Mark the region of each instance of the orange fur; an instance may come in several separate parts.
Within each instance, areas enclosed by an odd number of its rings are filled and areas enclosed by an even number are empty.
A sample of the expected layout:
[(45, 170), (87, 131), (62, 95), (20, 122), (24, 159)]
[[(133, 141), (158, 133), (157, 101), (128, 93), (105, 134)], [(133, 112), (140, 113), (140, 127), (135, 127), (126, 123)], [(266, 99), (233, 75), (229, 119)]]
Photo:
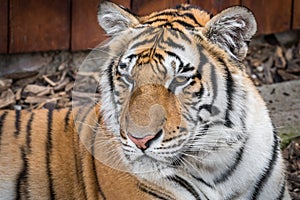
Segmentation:
[[(1, 111), (0, 116), (7, 112), (4, 123), (2, 127), (0, 157), (0, 175), (1, 179), (0, 190), (6, 189), (4, 185), (11, 182), (15, 187), (11, 189), (15, 198), (18, 193), (22, 198), (43, 199), (47, 199), (51, 195), (49, 189), (50, 185), (46, 159), (49, 152), (50, 170), (52, 181), (53, 192), (56, 199), (104, 199), (101, 193), (103, 193), (106, 199), (132, 199), (133, 195), (137, 199), (150, 199), (150, 196), (145, 192), (141, 191), (138, 180), (133, 176), (128, 173), (119, 171), (108, 167), (92, 157), (90, 153), (81, 142), (78, 136), (77, 128), (72, 115), (74, 115), (78, 118), (82, 118), (77, 109), (70, 114), (69, 125), (65, 131), (65, 117), (68, 109), (62, 110), (54, 110), (50, 135), (51, 139), (51, 147), (46, 150), (49, 143), (49, 139), (47, 123), (48, 110), (38, 110), (30, 112), (26, 111), (21, 111), (20, 131), (17, 137), (14, 136), (16, 130), (15, 125), (16, 116), (14, 111)], [(85, 123), (93, 126), (94, 122), (96, 112), (92, 109), (85, 119)], [(88, 140), (91, 135), (91, 129), (87, 126), (83, 126), (81, 132), (87, 135)], [(26, 178), (21, 180), (20, 187), (16, 186), (22, 173), (25, 173)], [(30, 117), (33, 113), (33, 119), (30, 126)], [(27, 165), (24, 172), (25, 161)], [(30, 131), (26, 130), (31, 126)], [(85, 109), (80, 112), (84, 113)], [(95, 167), (92, 166), (94, 161)]]

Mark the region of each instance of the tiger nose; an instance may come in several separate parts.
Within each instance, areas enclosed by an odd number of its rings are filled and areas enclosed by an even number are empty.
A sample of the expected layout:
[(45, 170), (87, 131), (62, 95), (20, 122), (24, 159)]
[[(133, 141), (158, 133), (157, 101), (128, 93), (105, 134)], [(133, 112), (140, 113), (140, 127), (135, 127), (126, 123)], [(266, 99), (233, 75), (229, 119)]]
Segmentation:
[(129, 132), (128, 137), (137, 147), (143, 151), (147, 149), (148, 147), (149, 149), (149, 147), (153, 141), (157, 140), (161, 135), (162, 134), (162, 130), (161, 130), (155, 135), (149, 135), (142, 138), (139, 138), (132, 136)]

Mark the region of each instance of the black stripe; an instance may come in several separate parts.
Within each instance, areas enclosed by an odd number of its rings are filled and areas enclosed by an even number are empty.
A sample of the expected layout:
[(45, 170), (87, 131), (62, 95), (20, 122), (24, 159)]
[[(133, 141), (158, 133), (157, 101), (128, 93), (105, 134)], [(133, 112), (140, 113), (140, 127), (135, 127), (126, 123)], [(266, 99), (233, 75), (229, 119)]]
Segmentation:
[(192, 20), (193, 20), (195, 24), (200, 25), (198, 26), (203, 27), (196, 19), (194, 15), (191, 13), (184, 13), (183, 16), (187, 17)]
[(193, 119), (193, 116), (189, 113), (183, 113), (183, 117), (188, 121), (195, 124), (195, 125), (199, 122), (195, 119)]
[(224, 125), (229, 128), (231, 128), (233, 125), (233, 123), (230, 118), (230, 113), (233, 109), (233, 105), (232, 101), (233, 97), (233, 94), (235, 90), (234, 87), (234, 82), (231, 73), (228, 68), (225, 64), (221, 59), (218, 60), (225, 66), (226, 76), (226, 84), (227, 102), (227, 107), (225, 115), (225, 123)]
[(75, 145), (75, 140), (74, 143), (73, 148), (73, 152), (75, 163), (76, 176), (78, 185), (82, 185), (80, 186), (84, 189), (83, 190), (84, 199), (87, 199), (86, 188), (83, 176), (82, 162), (82, 158), (80, 154), (81, 154), (80, 149), (80, 145), (82, 144), (78, 135), (76, 134), (75, 133), (73, 139), (77, 139), (77, 140)]
[[(156, 59), (155, 58), (155, 62), (156, 64), (154, 64), (150, 62), (150, 65), (153, 71), (159, 74), (163, 75), (163, 78), (158, 77), (159, 79), (159, 80), (163, 81), (166, 77), (167, 72), (163, 64), (157, 64), (160, 63), (160, 61)], [(153, 55), (155, 56), (158, 54), (156, 53)], [(160, 54), (157, 55), (161, 56)], [(161, 57), (157, 58), (160, 59), (160, 58)]]
[(161, 194), (160, 192), (156, 191), (155, 191), (152, 189), (141, 183), (139, 183), (138, 186), (139, 189), (144, 192), (156, 198), (163, 200), (170, 200), (174, 199), (175, 200), (174, 198), (170, 196), (165, 194)]
[(97, 174), (96, 169), (95, 160), (94, 156), (92, 156), (92, 160), (93, 170), (95, 175), (96, 183), (97, 186), (96, 186), (98, 190), (98, 192), (102, 198), (103, 200), (107, 200), (106, 199), (105, 195), (100, 185)]
[[(162, 12), (155, 15), (151, 16), (151, 19), (162, 16), (164, 17), (171, 16), (171, 17), (174, 16), (178, 16), (184, 18), (186, 17), (192, 20), (192, 22), (193, 20), (195, 24), (197, 24), (202, 27), (202, 25), (198, 23), (198, 22), (192, 13), (184, 13), (181, 15), (179, 14), (177, 10), (173, 10), (175, 11)], [(161, 19), (165, 19), (165, 20), (168, 18), (159, 18)], [(198, 10), (201, 10), (197, 8), (195, 8)], [(189, 9), (185, 9), (183, 10), (187, 10)]]
[(170, 47), (179, 49), (183, 51), (185, 50), (185, 47), (184, 46), (177, 43), (170, 38), (166, 39), (168, 40), (163, 40), (162, 42), (158, 44), (158, 47), (162, 49), (163, 49), (167, 48), (161, 44), (165, 44), (169, 46)]
[(203, 46), (199, 45), (197, 45), (197, 49), (200, 57), (200, 64), (199, 62), (198, 68), (197, 70), (200, 75), (204, 73), (202, 73), (203, 69), (203, 66), (205, 66), (205, 64), (210, 63), (209, 59), (203, 52), (207, 51), (205, 50), (204, 50)]
[(110, 87), (111, 95), (112, 102), (110, 103), (114, 106), (114, 110), (117, 110), (116, 105), (116, 100), (114, 95), (115, 87), (114, 89), (113, 73), (113, 68), (115, 64), (114, 59), (116, 58), (112, 58), (110, 62), (110, 64), (107, 70), (107, 71), (109, 82)]
[(53, 181), (51, 169), (51, 162), (52, 144), (52, 132), (53, 114), (53, 110), (51, 109), (48, 110), (47, 119), (47, 133), (46, 150), (46, 170), (49, 181), (49, 191), (51, 199), (55, 199), (55, 195)]
[[(162, 11), (157, 13), (153, 15), (152, 14), (150, 19), (163, 16), (163, 17), (169, 16), (173, 17), (171, 16), (177, 16), (178, 14), (177, 10), (170, 10), (166, 11)], [(162, 18), (164, 19), (166, 18)]]
[(80, 144), (81, 146), (80, 137), (81, 133), (84, 123), (86, 119), (89, 115), (90, 111), (96, 106), (94, 105), (90, 105), (91, 106), (87, 108), (85, 107), (89, 105), (84, 105), (82, 106), (81, 106), (76, 114), (75, 118), (74, 116), (75, 121), (79, 123), (79, 126), (77, 132), (77, 140), (76, 147), (78, 148), (78, 152), (76, 154), (76, 150), (74, 149), (75, 164), (77, 180), (79, 185), (80, 183), (83, 188), (83, 191), (84, 199), (89, 199), (87, 198), (86, 189), (86, 184), (84, 179), (83, 170), (83, 165), (82, 167), (83, 159), (82, 154), (80, 150)]
[(103, 191), (102, 191), (98, 178), (96, 168), (95, 159), (94, 155), (95, 156), (94, 152), (95, 150), (95, 143), (96, 135), (98, 132), (98, 128), (101, 122), (101, 114), (99, 114), (95, 129), (94, 129), (93, 133), (92, 142), (91, 152), (92, 154), (92, 163), (93, 171), (95, 175), (96, 183), (98, 190), (98, 191), (103, 199), (106, 200), (106, 198)]
[(2, 131), (4, 124), (5, 119), (8, 113), (8, 111), (5, 111), (5, 113), (4, 111), (0, 117), (0, 147), (1, 147), (2, 133)]
[(158, 26), (165, 26), (169, 25), (171, 26), (175, 23), (177, 23), (185, 27), (186, 28), (194, 28), (194, 26), (193, 25), (186, 22), (182, 20), (178, 19), (174, 20), (170, 22), (169, 23), (168, 19), (164, 18), (158, 18), (150, 20), (149, 20), (144, 23), (144, 24), (148, 24), (150, 25), (157, 22), (166, 22)]
[(247, 139), (243, 142), (243, 143), (239, 150), (236, 154), (233, 164), (227, 168), (228, 169), (216, 178), (214, 180), (214, 184), (219, 184), (224, 182), (229, 179), (230, 175), (231, 177), (241, 162), (245, 147)]
[[(247, 129), (245, 120), (247, 119), (247, 114), (245, 110), (245, 106), (243, 109), (242, 107), (241, 113), (241, 117), (240, 118), (243, 129), (246, 130)], [(244, 94), (243, 98), (243, 102), (246, 103), (246, 99), (245, 101), (246, 98)]]
[[(24, 197), (23, 195), (26, 195), (26, 199), (30, 199), (28, 197), (28, 191), (24, 191), (23, 189), (25, 189), (26, 190), (28, 186), (27, 181), (28, 180), (25, 180), (27, 176), (28, 166), (28, 162), (24, 148), (25, 147), (21, 147), (20, 149), (21, 153), (21, 159), (23, 162), (23, 167), (19, 174), (17, 179), (16, 182), (16, 195), (17, 193), (16, 199), (18, 200)], [(26, 189), (24, 188), (25, 186), (26, 188)]]
[(157, 35), (153, 35), (153, 37), (149, 39), (145, 39), (139, 42), (133, 44), (130, 48), (131, 49), (135, 48), (140, 47), (148, 43), (153, 43), (155, 41), (156, 37), (155, 36)]
[(157, 18), (149, 20), (148, 20), (143, 23), (144, 24), (152, 25), (153, 23), (160, 22), (167, 22), (169, 21), (165, 18)]
[(203, 184), (210, 188), (213, 188), (213, 186), (205, 181), (203, 181), (205, 180), (200, 177), (196, 177), (195, 175), (191, 174), (192, 177)]
[(165, 53), (169, 55), (170, 56), (174, 57), (181, 63), (179, 64), (183, 66), (183, 63), (181, 59), (176, 53), (169, 51), (165, 50)]
[(16, 138), (20, 133), (20, 120), (21, 114), (20, 110), (15, 110), (15, 133), (14, 134)]
[(177, 42), (173, 40), (169, 37), (168, 38), (166, 41), (163, 41), (170, 46), (176, 48), (180, 49), (184, 51), (185, 49), (185, 47)]
[(185, 27), (186, 28), (194, 28), (194, 26), (193, 25), (186, 22), (182, 20), (177, 19), (177, 20), (172, 21), (172, 23), (176, 23), (175, 22)]
[(168, 29), (168, 33), (169, 33), (177, 39), (178, 39), (179, 35), (178, 37), (178, 32), (177, 32), (174, 30), (170, 29), (169, 31)]
[(113, 68), (115, 64), (115, 63), (114, 59), (116, 58), (112, 58), (108, 67), (106, 71), (107, 73), (110, 87), (110, 91), (113, 92), (114, 90), (113, 75)]
[(149, 190), (146, 188), (144, 188), (140, 187), (141, 191), (142, 191), (149, 194), (150, 195), (156, 198), (163, 200), (170, 200), (168, 199), (167, 199), (161, 196), (158, 196), (160, 195), (153, 192), (154, 191)]
[(274, 133), (274, 139), (273, 143), (272, 156), (268, 163), (266, 168), (263, 169), (263, 173), (260, 176), (259, 180), (256, 182), (253, 193), (251, 197), (251, 200), (254, 200), (258, 198), (264, 187), (264, 186), (271, 175), (271, 174), (274, 169), (275, 164), (278, 157), (279, 149), (279, 143), (278, 138), (275, 132)]
[(31, 113), (31, 115), (27, 123), (26, 128), (26, 142), (27, 150), (27, 154), (31, 153), (31, 137), (32, 123), (34, 115), (34, 113)]
[(280, 192), (277, 198), (275, 199), (278, 200), (282, 200), (284, 196), (286, 184), (285, 180), (283, 180), (283, 183), (281, 187)]
[(27, 123), (26, 130), (26, 147), (25, 149), (23, 145), (20, 149), (21, 153), (21, 159), (23, 162), (23, 167), (17, 178), (16, 191), (17, 196), (16, 199), (21, 199), (21, 197), (26, 198), (24, 199), (29, 199), (28, 182), (28, 156), (27, 158), (28, 155), (31, 151), (30, 147), (31, 137), (30, 139), (31, 133), (31, 124), (33, 120), (33, 117), (34, 113), (31, 113), (31, 115)]
[(31, 135), (32, 125), (34, 114), (33, 112), (32, 112), (26, 126), (26, 157), (24, 158), (23, 154), (22, 157), (24, 160), (23, 176), (23, 184), (24, 182), (25, 191), (23, 191), (25, 194), (26, 199), (30, 199), (28, 187), (28, 165), (29, 167), (28, 160), (28, 156), (31, 152)]
[(186, 35), (186, 33), (179, 29), (172, 26), (171, 29), (172, 29), (180, 33), (179, 35), (181, 38), (182, 39), (191, 44), (192, 42), (190, 38)]
[(21, 172), (19, 173), (18, 178), (16, 181), (17, 182), (16, 187), (16, 191), (17, 195), (16, 199), (21, 199), (21, 197), (26, 198), (24, 199), (29, 199), (28, 182), (28, 155), (31, 151), (30, 147), (31, 137), (30, 139), (31, 133), (31, 125), (33, 118), (34, 113), (31, 113), (31, 114), (26, 126), (26, 147), (22, 146), (20, 149), (21, 153), (21, 160), (23, 160), (23, 167)]
[(164, 58), (162, 54), (161, 56), (161, 54), (156, 52), (155, 54), (154, 54), (156, 58), (157, 58), (159, 63), (162, 65), (164, 64), (162, 64), (165, 59)]
[(184, 188), (194, 196), (196, 200), (201, 200), (199, 195), (195, 189), (194, 189), (192, 185), (190, 185), (187, 181), (180, 177), (176, 175), (167, 177), (168, 179), (177, 183)]
[(179, 29), (172, 26), (171, 25), (170, 23), (170, 29), (176, 31), (180, 33), (179, 36), (183, 39), (189, 42), (190, 44), (191, 42), (191, 40), (187, 37), (183, 31)]
[(132, 41), (136, 41), (141, 38), (144, 38), (148, 36), (159, 32), (161, 29), (154, 27), (148, 27), (139, 34), (130, 40)]
[(72, 109), (71, 107), (70, 107), (67, 112), (64, 119), (64, 131), (65, 133), (68, 129), (69, 125), (70, 116)]
[[(187, 64), (180, 69), (181, 71), (179, 72), (183, 73), (188, 72), (193, 72), (195, 68), (196, 67), (191, 66), (191, 64), (189, 63)], [(192, 77), (193, 79), (198, 78), (200, 80), (201, 80), (201, 76), (197, 71), (197, 74)]]
[[(166, 21), (167, 22), (161, 25), (156, 27), (166, 27), (170, 28), (170, 29), (178, 32), (181, 33), (180, 35), (182, 39), (183, 39), (189, 42), (190, 44), (191, 42), (191, 40), (187, 37), (183, 31), (177, 28), (173, 27), (173, 24), (167, 21)], [(157, 21), (163, 21), (165, 20), (154, 20)], [(150, 23), (151, 25), (151, 21), (150, 20), (148, 24)], [(154, 29), (157, 30), (162, 30), (160, 29)], [(147, 22), (143, 23), (146, 24), (147, 24)]]

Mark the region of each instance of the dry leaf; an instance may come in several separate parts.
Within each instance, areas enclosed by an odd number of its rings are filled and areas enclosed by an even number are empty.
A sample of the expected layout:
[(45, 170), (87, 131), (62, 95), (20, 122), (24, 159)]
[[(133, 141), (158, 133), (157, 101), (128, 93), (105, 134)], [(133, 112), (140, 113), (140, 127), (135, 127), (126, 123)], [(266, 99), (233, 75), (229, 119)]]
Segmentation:
[(51, 98), (43, 96), (44, 97), (29, 96), (25, 99), (26, 104), (27, 103), (34, 104), (34, 103), (38, 103), (47, 102), (51, 100)]
[(28, 92), (33, 94), (37, 94), (46, 91), (44, 90), (48, 90), (49, 88), (45, 86), (41, 86), (33, 84), (29, 84), (31, 85), (27, 85), (24, 89), (24, 92)]
[(0, 78), (0, 92), (2, 92), (6, 90), (11, 87), (11, 85), (13, 81), (12, 79), (2, 78)]
[(9, 89), (1, 93), (0, 100), (0, 108), (3, 108), (10, 105), (15, 104), (15, 96), (11, 89)]

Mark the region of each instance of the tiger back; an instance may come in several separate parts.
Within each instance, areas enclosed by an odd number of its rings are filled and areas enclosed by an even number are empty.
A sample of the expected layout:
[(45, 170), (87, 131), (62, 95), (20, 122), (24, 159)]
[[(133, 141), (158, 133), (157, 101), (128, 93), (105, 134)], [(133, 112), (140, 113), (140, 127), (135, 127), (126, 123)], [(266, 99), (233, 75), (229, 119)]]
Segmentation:
[(101, 26), (111, 39), (91, 53), (87, 60), (99, 73), (100, 78), (98, 84), (101, 99), (94, 104), (60, 110), (14, 111), (0, 111), (0, 198), (7, 199), (176, 199), (212, 199), (216, 200), (231, 199), (290, 199), (285, 179), (283, 161), (280, 150), (279, 139), (273, 126), (264, 102), (246, 73), (242, 61), (247, 52), (247, 44), (256, 31), (256, 22), (251, 12), (247, 9), (239, 6), (226, 9), (212, 18), (207, 12), (189, 5), (182, 5), (176, 8), (153, 13), (147, 16), (137, 17), (124, 8), (108, 1), (104, 1), (99, 5), (98, 19)]

